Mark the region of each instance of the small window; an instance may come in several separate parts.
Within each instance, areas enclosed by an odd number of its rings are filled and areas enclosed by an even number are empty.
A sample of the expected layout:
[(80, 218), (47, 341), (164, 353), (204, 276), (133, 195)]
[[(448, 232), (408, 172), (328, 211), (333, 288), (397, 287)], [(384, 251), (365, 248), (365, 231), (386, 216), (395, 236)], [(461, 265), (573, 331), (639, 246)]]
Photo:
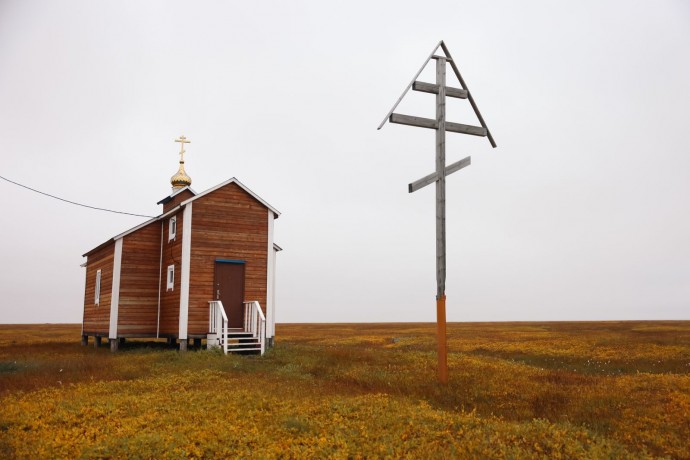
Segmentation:
[(169, 241), (174, 240), (176, 237), (176, 232), (177, 228), (176, 221), (176, 216), (175, 216), (169, 219)]
[(94, 303), (95, 305), (99, 305), (100, 298), (101, 282), (101, 270), (97, 270), (96, 274), (95, 291), (95, 296)]
[(173, 290), (174, 288), (174, 265), (169, 265), (167, 271), (167, 290)]

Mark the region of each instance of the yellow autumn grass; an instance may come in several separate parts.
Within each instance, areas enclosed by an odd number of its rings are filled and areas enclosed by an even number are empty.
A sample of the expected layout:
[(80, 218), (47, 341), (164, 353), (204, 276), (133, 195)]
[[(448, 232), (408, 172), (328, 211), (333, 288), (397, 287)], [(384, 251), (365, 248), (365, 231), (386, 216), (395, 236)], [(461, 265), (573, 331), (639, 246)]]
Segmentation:
[(219, 352), (193, 351), (181, 354), (154, 342), (127, 343), (114, 355), (106, 348), (80, 347), (78, 326), (0, 326), (0, 458), (470, 458), (690, 458), (690, 322), (605, 322), (601, 323), (469, 323), (449, 325), (450, 381), (446, 388), (435, 383), (435, 341), (433, 324), (387, 324), (279, 325), (277, 346), (264, 356), (224, 356)]

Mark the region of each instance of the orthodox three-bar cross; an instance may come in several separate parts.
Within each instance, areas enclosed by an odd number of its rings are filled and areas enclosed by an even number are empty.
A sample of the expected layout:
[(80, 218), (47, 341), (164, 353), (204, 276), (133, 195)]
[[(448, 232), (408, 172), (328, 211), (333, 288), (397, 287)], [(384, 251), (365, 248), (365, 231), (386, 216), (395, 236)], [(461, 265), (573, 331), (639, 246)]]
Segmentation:
[(184, 149), (184, 145), (192, 142), (186, 138), (186, 137), (182, 135), (177, 139), (174, 141), (177, 142), (181, 144), (181, 151), (179, 152), (180, 156), (180, 162), (184, 164), (184, 153), (186, 152)]
[[(446, 167), (445, 152), (445, 137), (447, 131), (478, 136), (486, 136), (495, 149), (496, 144), (481, 115), (476, 104), (444, 42), (440, 41), (436, 46), (393, 107), (378, 127), (379, 130), (387, 121), (395, 123), (436, 130), (436, 171), (410, 184), (409, 191), (411, 193), (435, 182), (436, 186), (436, 239), (437, 321), (438, 376), (439, 382), (446, 384), (448, 380), (447, 355), (445, 292), (446, 270), (446, 238), (445, 217), (446, 213), (445, 186), (446, 176), (471, 164), (471, 157), (467, 157)], [(411, 87), (415, 91), (436, 94), (436, 119), (430, 119), (393, 113)], [(446, 122), (446, 97), (468, 99), (482, 127)], [(436, 84), (431, 84), (416, 80), (432, 58), (436, 61)], [(462, 88), (446, 87), (446, 73), (447, 63), (451, 66)], [(445, 55), (435, 55), (440, 46)]]

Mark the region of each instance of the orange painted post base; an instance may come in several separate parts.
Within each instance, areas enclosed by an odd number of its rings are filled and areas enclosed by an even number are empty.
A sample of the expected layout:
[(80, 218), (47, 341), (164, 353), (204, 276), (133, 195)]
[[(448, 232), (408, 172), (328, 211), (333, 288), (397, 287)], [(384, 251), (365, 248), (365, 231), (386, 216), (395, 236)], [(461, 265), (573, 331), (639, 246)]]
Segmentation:
[(437, 343), (438, 365), (438, 377), (439, 383), (446, 385), (448, 381), (447, 350), (446, 323), (446, 297), (445, 294), (437, 298)]

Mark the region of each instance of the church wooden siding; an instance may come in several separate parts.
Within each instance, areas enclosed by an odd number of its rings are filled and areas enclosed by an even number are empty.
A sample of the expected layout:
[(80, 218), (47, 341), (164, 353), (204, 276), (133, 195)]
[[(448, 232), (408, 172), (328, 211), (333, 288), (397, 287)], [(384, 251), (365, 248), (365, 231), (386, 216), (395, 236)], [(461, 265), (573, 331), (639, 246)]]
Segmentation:
[[(84, 305), (83, 330), (85, 335), (97, 335), (107, 337), (109, 330), (112, 282), (113, 278), (114, 246), (114, 242), (110, 241), (87, 254), (86, 279)], [(99, 305), (94, 304), (97, 270), (101, 270), (101, 283)]]
[(177, 206), (182, 202), (195, 196), (191, 191), (187, 189), (181, 192), (176, 195), (167, 203), (163, 204), (163, 215)]
[(122, 254), (117, 337), (136, 336), (155, 336), (157, 331), (158, 311), (158, 283), (160, 275), (161, 229), (162, 222), (154, 222), (124, 237)]
[(189, 336), (205, 336), (208, 331), (209, 313), (208, 301), (214, 300), (214, 271), (216, 259), (245, 260), (245, 300), (257, 300), (266, 314), (268, 222), (268, 209), (234, 182), (194, 201), (192, 213), (191, 265), (188, 332)]
[[(175, 214), (170, 216), (163, 220), (163, 246), (161, 272), (162, 272), (160, 290), (161, 295), (160, 332), (160, 336), (172, 336), (177, 337), (179, 332), (179, 321), (181, 266), (182, 250), (183, 220), (183, 211), (181, 210)], [(175, 239), (169, 241), (169, 219), (176, 216), (177, 220), (177, 230)], [(174, 287), (172, 291), (167, 289), (167, 270), (169, 265), (174, 265)], [(157, 279), (154, 285), (157, 285)]]

